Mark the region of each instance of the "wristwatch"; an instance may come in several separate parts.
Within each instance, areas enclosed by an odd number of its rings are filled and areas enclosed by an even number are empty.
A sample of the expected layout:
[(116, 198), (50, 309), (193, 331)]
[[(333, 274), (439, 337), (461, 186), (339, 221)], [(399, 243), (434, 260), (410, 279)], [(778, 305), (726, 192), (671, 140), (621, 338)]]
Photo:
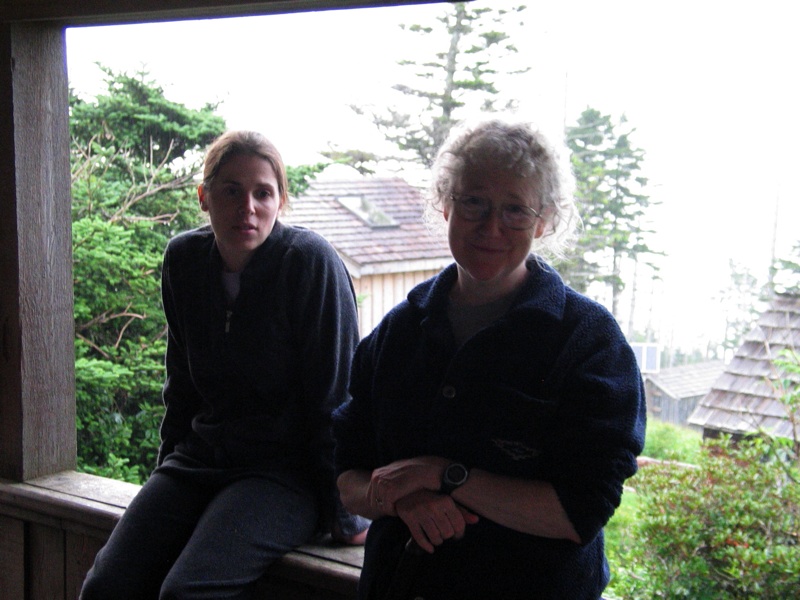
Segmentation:
[(465, 483), (469, 476), (469, 471), (466, 466), (460, 463), (450, 463), (445, 469), (443, 473), (440, 490), (441, 494), (450, 494), (456, 489)]

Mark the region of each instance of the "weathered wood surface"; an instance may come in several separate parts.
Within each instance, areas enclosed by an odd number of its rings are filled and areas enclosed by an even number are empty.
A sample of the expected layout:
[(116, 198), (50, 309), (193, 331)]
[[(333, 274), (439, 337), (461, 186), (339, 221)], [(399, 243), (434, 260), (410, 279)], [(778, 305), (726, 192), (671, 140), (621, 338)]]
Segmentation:
[[(9, 598), (77, 600), (80, 587), (97, 551), (101, 548), (117, 521), (140, 488), (135, 485), (71, 471), (67, 471), (21, 483), (0, 480), (0, 565), (0, 590), (23, 590), (18, 594), (11, 594)], [(296, 549), (272, 566), (259, 584), (259, 593), (265, 597), (279, 597), (285, 599), (323, 599), (334, 600), (354, 598), (363, 560), (363, 548), (337, 545), (327, 537)]]
[(425, 4), (443, 0), (241, 0), (112, 0), (26, 0), (5, 0), (0, 6), (0, 21), (51, 21), (72, 24), (106, 24), (214, 17), (246, 16), (330, 9)]
[(72, 257), (67, 74), (64, 66), (66, 54), (63, 29), (25, 25), (0, 25), (0, 111), (0, 288), (0, 477), (21, 481), (65, 469), (74, 468), (76, 451), (74, 360), (74, 319), (72, 301)]
[(2, 599), (24, 598), (24, 523), (19, 520), (0, 514), (0, 589), (3, 593)]

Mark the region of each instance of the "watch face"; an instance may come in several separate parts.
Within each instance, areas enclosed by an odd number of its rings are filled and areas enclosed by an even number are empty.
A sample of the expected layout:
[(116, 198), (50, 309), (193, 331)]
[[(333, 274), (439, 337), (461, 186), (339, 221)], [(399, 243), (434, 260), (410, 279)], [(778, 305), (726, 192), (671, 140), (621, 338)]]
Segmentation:
[(461, 464), (456, 463), (448, 466), (445, 472), (445, 479), (448, 484), (457, 486), (462, 484), (467, 480), (468, 472), (465, 466)]

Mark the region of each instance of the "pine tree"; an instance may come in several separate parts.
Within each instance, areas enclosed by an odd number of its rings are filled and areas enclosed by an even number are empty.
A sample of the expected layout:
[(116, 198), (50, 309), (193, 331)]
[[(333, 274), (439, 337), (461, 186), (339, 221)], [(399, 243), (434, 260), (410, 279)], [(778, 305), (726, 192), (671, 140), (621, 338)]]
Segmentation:
[(567, 283), (582, 292), (586, 292), (592, 283), (599, 282), (611, 288), (612, 313), (619, 317), (619, 299), (625, 285), (623, 270), (626, 260), (633, 266), (644, 260), (655, 272), (659, 268), (649, 260), (661, 254), (648, 246), (646, 237), (654, 232), (646, 227), (646, 213), (652, 202), (644, 192), (648, 179), (640, 174), (645, 151), (633, 146), (630, 139), (633, 129), (618, 134), (618, 128), (626, 124), (624, 116), (616, 125), (609, 115), (603, 115), (595, 109), (587, 108), (580, 116), (576, 125), (566, 128), (566, 141), (571, 154), (571, 162), (576, 178), (576, 197), (583, 222), (583, 230), (570, 259), (558, 266)]
[[(523, 73), (529, 69), (519, 69), (510, 64), (518, 51), (510, 34), (505, 32), (522, 24), (519, 15), (526, 7), (522, 6), (499, 7), (493, 2), (493, 8), (470, 3), (458, 2), (450, 4), (435, 24), (402, 26), (406, 31), (422, 40), (433, 38), (441, 41), (441, 49), (433, 57), (419, 60), (404, 59), (398, 63), (413, 73), (413, 84), (401, 83), (392, 87), (401, 94), (402, 108), (395, 106), (384, 112), (366, 106), (351, 106), (355, 112), (369, 117), (390, 143), (400, 151), (400, 155), (389, 157), (370, 155), (354, 150), (332, 150), (323, 154), (335, 161), (350, 164), (362, 172), (371, 171), (364, 163), (382, 160), (418, 163), (427, 168), (432, 165), (438, 150), (454, 126), (468, 114), (480, 111), (486, 113), (500, 109), (513, 110), (516, 101), (502, 97), (496, 83), (501, 76)], [(508, 66), (508, 70), (500, 71), (502, 65)]]

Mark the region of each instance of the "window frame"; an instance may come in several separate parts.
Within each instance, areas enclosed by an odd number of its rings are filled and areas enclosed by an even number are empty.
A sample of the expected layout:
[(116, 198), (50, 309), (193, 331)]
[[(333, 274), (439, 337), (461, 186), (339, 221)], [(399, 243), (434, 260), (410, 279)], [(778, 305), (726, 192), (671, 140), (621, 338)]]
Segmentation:
[(68, 91), (65, 31), (70, 26), (153, 22), (170, 20), (260, 15), (302, 11), (437, 3), (433, 0), (372, 1), (354, 0), (66, 0), (56, 3), (45, 0), (7, 0), (0, 8), (0, 87), (0, 480), (22, 482), (76, 469), (76, 452), (73, 293), (71, 235)]

